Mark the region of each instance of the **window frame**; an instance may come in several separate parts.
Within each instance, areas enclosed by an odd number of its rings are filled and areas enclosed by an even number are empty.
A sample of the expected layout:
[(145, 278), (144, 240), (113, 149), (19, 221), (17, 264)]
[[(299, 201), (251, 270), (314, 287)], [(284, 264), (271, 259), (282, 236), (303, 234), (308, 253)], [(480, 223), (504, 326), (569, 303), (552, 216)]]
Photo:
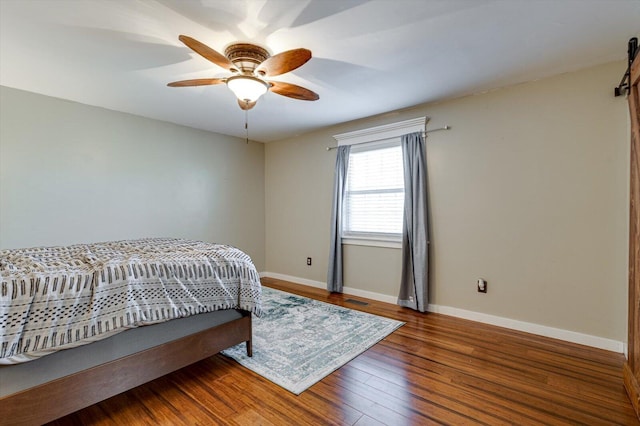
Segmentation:
[[(343, 228), (341, 233), (342, 243), (349, 245), (359, 245), (380, 247), (401, 248), (402, 242), (402, 230), (398, 233), (359, 232), (348, 231)], [(388, 139), (366, 143), (361, 143), (352, 147), (349, 155), (365, 152), (398, 147), (401, 149), (401, 142), (400, 137), (394, 137)], [(342, 213), (342, 219), (344, 224), (348, 224), (348, 216), (346, 207), (347, 203), (346, 199), (349, 193), (348, 189), (345, 189), (345, 199), (343, 203), (345, 209)], [(402, 189), (404, 192), (404, 181)], [(374, 192), (384, 192), (384, 190)]]

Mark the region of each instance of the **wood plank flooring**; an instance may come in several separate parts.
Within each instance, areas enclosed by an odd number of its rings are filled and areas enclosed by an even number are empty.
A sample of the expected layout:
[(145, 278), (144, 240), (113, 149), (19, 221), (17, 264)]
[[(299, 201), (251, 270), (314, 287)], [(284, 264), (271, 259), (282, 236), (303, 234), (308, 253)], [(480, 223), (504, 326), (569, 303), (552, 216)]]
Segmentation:
[[(264, 285), (315, 299), (404, 321), (405, 325), (372, 348), (298, 396), (292, 394), (220, 355), (208, 359), (58, 420), (50, 425), (335, 425), (424, 425), (437, 424), (460, 425), (640, 425), (624, 390), (622, 378), (623, 355), (437, 314), (421, 314), (393, 305), (348, 295), (329, 294), (325, 291), (272, 279), (263, 279)], [(367, 306), (350, 303), (347, 299), (367, 301)]]

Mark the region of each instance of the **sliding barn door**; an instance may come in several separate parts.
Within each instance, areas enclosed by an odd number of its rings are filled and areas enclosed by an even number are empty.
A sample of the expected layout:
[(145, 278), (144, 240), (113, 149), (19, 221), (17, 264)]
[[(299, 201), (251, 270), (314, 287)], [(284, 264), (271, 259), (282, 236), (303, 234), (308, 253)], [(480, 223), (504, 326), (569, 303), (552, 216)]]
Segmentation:
[(640, 92), (640, 54), (638, 54), (632, 64), (629, 83), (630, 87), (629, 104), (631, 123), (631, 131), (630, 214), (629, 267), (629, 288), (628, 345), (628, 360), (624, 367), (624, 383), (637, 415), (640, 419)]

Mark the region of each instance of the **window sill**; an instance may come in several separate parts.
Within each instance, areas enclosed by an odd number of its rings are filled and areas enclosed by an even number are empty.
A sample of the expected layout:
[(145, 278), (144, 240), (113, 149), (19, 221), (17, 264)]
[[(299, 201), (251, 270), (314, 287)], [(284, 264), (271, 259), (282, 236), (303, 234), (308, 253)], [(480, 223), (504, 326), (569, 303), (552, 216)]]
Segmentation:
[(364, 246), (379, 247), (401, 249), (402, 247), (402, 241), (396, 241), (376, 239), (372, 239), (356, 238), (350, 237), (348, 238), (342, 238), (342, 245), (351, 245)]

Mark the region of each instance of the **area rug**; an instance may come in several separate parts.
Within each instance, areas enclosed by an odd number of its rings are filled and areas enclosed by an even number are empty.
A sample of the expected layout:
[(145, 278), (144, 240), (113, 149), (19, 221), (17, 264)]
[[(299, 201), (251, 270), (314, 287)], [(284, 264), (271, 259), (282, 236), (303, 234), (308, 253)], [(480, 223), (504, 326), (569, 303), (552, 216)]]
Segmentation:
[(234, 359), (240, 364), (297, 395), (316, 383), (384, 338), (405, 323), (398, 321), (318, 301), (263, 286), (262, 317), (253, 317), (253, 357), (247, 357), (244, 343), (225, 350), (221, 353)]

